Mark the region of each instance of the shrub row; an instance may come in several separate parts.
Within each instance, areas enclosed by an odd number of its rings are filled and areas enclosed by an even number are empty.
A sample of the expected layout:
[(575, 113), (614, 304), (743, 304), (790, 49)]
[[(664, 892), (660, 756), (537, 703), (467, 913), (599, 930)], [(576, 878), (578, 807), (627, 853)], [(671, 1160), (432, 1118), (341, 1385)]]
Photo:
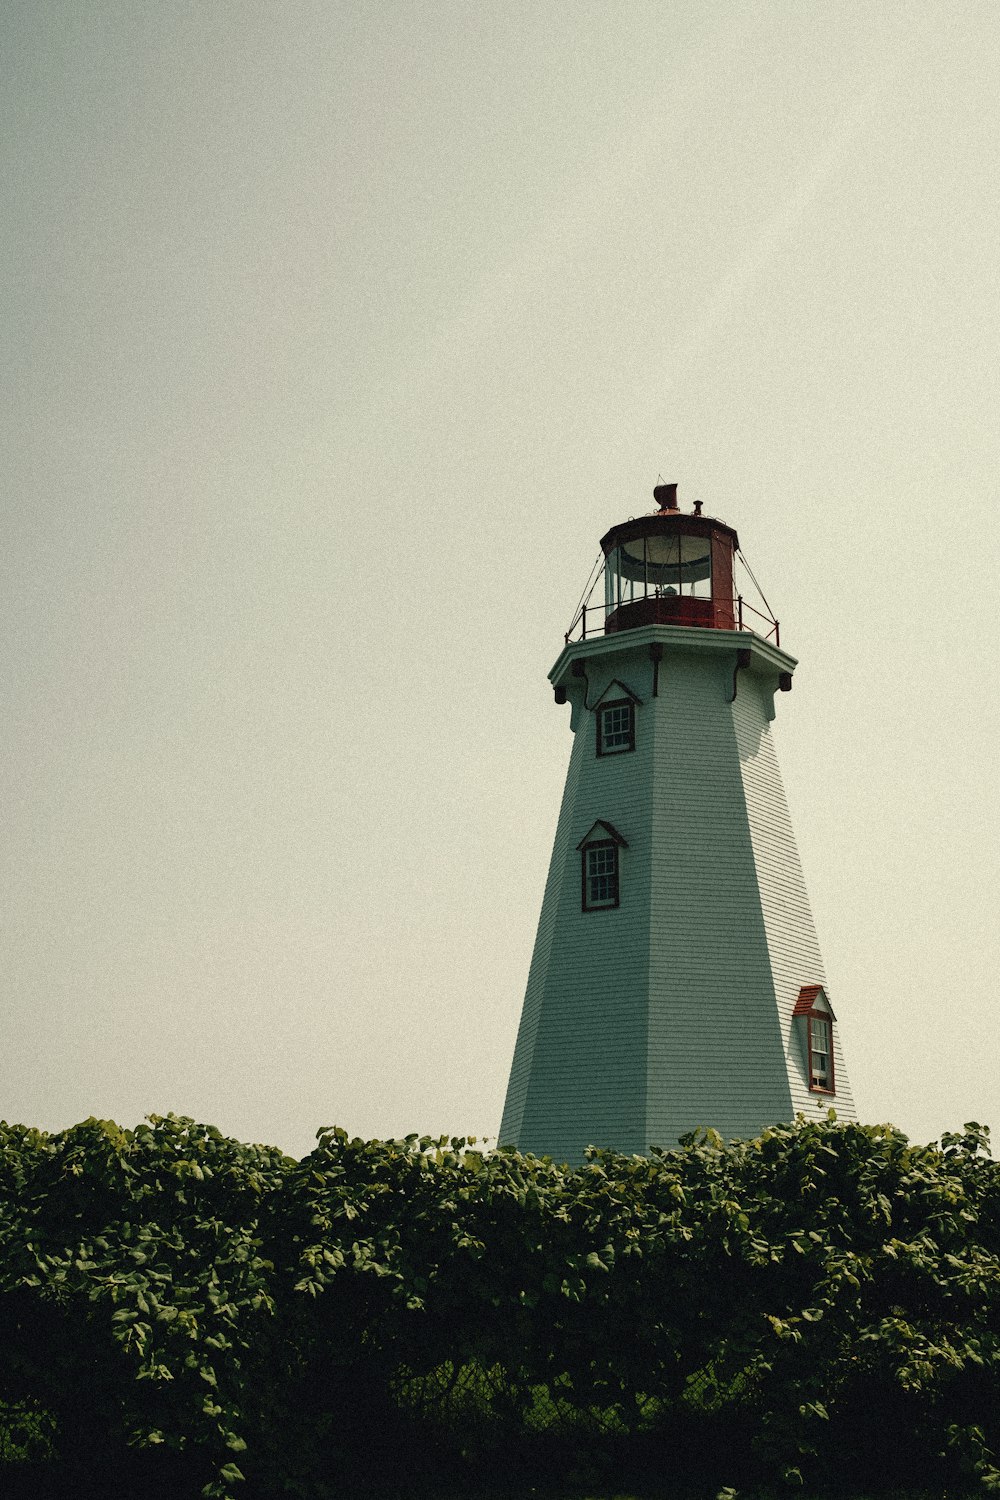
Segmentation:
[(382, 1492), (409, 1475), (561, 1472), (571, 1463), (737, 1485), (753, 1480), (870, 1485), (907, 1478), (1000, 1487), (1000, 1178), (979, 1125), (919, 1147), (891, 1128), (798, 1121), (728, 1145), (710, 1130), (644, 1158), (597, 1152), (577, 1171), (507, 1151), (483, 1152), (470, 1140), (363, 1141), (329, 1128), (303, 1161), (228, 1139), (212, 1128), (170, 1115), (128, 1130), (94, 1119), (59, 1134), (0, 1125), (0, 1465), (36, 1496), (62, 1475), (113, 1473), (145, 1494), (335, 1496), (365, 1483)]

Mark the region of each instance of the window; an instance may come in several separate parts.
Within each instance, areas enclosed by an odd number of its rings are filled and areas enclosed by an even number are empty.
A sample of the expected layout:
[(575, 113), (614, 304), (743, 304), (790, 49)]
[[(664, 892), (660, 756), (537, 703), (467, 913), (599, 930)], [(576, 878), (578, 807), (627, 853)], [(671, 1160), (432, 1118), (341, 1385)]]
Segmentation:
[(627, 699), (621, 699), (600, 706), (597, 712), (597, 755), (602, 756), (635, 750), (635, 719), (633, 703)]
[(619, 903), (618, 854), (617, 846), (610, 841), (588, 845), (583, 851), (583, 907), (585, 911), (610, 907), (617, 907)]
[(796, 1023), (805, 1027), (805, 1058), (810, 1092), (832, 1095), (836, 1093), (833, 1048), (833, 1025), (835, 1017), (822, 985), (812, 985), (801, 988), (793, 1013)]
[(813, 1014), (808, 1017), (808, 1041), (810, 1084), (810, 1090), (832, 1093), (832, 1027), (828, 1017)]
[(598, 820), (577, 847), (581, 857), (582, 907), (583, 912), (618, 908), (620, 899), (620, 883), (619, 876), (620, 862), (619, 849), (627, 847), (625, 839), (605, 820)]

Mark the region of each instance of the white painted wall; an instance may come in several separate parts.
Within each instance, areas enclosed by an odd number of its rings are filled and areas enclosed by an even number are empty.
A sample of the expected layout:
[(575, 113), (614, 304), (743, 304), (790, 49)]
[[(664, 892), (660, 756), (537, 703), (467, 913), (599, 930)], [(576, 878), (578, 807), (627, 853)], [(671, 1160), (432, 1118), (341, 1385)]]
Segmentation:
[(650, 1144), (669, 1145), (697, 1126), (713, 1126), (726, 1137), (752, 1135), (774, 1120), (791, 1118), (791, 1104), (733, 721), (732, 694), (736, 647), (724, 652), (699, 650), (696, 639), (706, 632), (684, 632), (692, 641), (665, 654), (655, 727), (654, 847), (649, 938), (650, 960), (647, 1136)]
[[(761, 904), (793, 1109), (812, 1118), (823, 1118), (832, 1107), (840, 1119), (855, 1120), (856, 1111), (842, 1052), (839, 1026), (833, 1026), (835, 1097), (809, 1092), (804, 1024), (792, 1022), (792, 1011), (803, 984), (822, 984), (829, 992), (768, 719), (771, 697), (764, 678), (744, 674), (733, 712)], [(836, 997), (831, 1001), (836, 1014)]]
[[(595, 1141), (629, 1152), (645, 1150), (645, 1069), (648, 978), (648, 899), (650, 802), (655, 784), (652, 737), (646, 729), (647, 705), (637, 708), (637, 751), (597, 758), (595, 716), (584, 706), (584, 684), (570, 678), (574, 742), (499, 1140), (536, 1152), (579, 1161), (584, 1146)], [(599, 817), (613, 824), (629, 845), (620, 852), (620, 905), (616, 910), (581, 911), (581, 865), (576, 846)], [(622, 677), (644, 700), (648, 695), (649, 662), (638, 681), (614, 667), (615, 657), (596, 659), (586, 702), (596, 704), (612, 676)]]
[[(794, 670), (794, 659), (747, 634), (654, 626), (568, 646), (549, 676), (569, 693), (574, 739), (499, 1141), (576, 1163), (589, 1143), (635, 1153), (671, 1143), (701, 1124), (744, 1138), (799, 1111), (822, 1116), (832, 1104), (847, 1119), (855, 1113), (835, 1032), (836, 1099), (808, 1093), (804, 1055), (790, 1015), (801, 985), (825, 981), (769, 727), (779, 672)], [(617, 910), (582, 912), (579, 843), (598, 817), (612, 823), (629, 844), (621, 853), (621, 904)], [(615, 677), (637, 694), (635, 752), (597, 758), (594, 710)], [(663, 645), (658, 697), (652, 697), (651, 642)], [(736, 651), (752, 646), (752, 667), (739, 671), (736, 701), (732, 701)], [(575, 662), (585, 665), (586, 680), (572, 675)]]

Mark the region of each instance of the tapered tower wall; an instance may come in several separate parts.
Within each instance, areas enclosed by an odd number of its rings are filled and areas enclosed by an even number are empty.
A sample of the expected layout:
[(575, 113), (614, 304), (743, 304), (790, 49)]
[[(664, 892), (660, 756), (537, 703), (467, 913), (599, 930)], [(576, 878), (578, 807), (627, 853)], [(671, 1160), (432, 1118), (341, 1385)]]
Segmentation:
[(742, 770), (748, 826), (753, 848), (757, 880), (793, 1112), (820, 1119), (833, 1106), (839, 1119), (854, 1120), (857, 1116), (841, 1046), (839, 1026), (833, 1028), (835, 1095), (831, 1097), (809, 1091), (805, 1026), (792, 1017), (803, 984), (826, 984), (824, 968), (769, 722), (772, 711), (770, 699), (760, 679), (749, 678), (741, 687), (734, 709), (734, 722)]
[[(588, 1143), (634, 1153), (674, 1144), (680, 1135), (703, 1124), (727, 1136), (748, 1137), (794, 1113), (855, 1115), (834, 1027), (836, 1096), (809, 1092), (804, 1022), (791, 1016), (801, 986), (825, 982), (770, 731), (775, 689), (796, 667), (793, 658), (748, 633), (651, 625), (567, 646), (549, 677), (570, 700), (574, 739), (499, 1139), (522, 1149), (578, 1163)], [(579, 845), (599, 818), (611, 824), (627, 842), (620, 852), (620, 906), (583, 912)], [(598, 757), (594, 709), (624, 690), (635, 697), (635, 751)], [(650, 647), (662, 658), (654, 671)]]
[(551, 954), (560, 907), (565, 894), (566, 872), (572, 863), (570, 838), (576, 803), (576, 782), (579, 772), (576, 764), (582, 752), (582, 744), (574, 737), (569, 768), (565, 785), (531, 962), (499, 1136), (501, 1143), (518, 1143), (524, 1136), (524, 1113), (529, 1081), (531, 1077), (543, 998), (547, 984)]
[[(574, 741), (499, 1140), (534, 1152), (579, 1161), (584, 1145), (597, 1141), (628, 1153), (645, 1150), (645, 1080), (647, 1033), (649, 829), (654, 778), (652, 738), (639, 734), (635, 753), (601, 758), (596, 755), (594, 717), (585, 704), (595, 704), (616, 672), (622, 652), (597, 665), (594, 676), (572, 682)], [(622, 832), (629, 845), (621, 853), (622, 904), (616, 909), (582, 912), (580, 855), (575, 847), (600, 817)]]
[(692, 630), (690, 645), (672, 648), (664, 658), (653, 725), (657, 774), (654, 796), (652, 898), (649, 939), (650, 955), (647, 1145), (673, 1145), (680, 1135), (699, 1126), (712, 1126), (728, 1137), (754, 1134), (767, 1124), (791, 1117), (791, 1102), (734, 719), (733, 684), (743, 694), (747, 672), (734, 673), (736, 651), (712, 649), (718, 637)]

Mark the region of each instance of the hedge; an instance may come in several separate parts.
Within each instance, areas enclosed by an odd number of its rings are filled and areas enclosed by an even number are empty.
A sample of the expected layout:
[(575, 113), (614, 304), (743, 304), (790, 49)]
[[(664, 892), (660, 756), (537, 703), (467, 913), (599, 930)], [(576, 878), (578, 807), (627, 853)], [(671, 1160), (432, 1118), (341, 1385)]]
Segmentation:
[(59, 1134), (0, 1124), (0, 1489), (9, 1494), (77, 1493), (115, 1474), (114, 1494), (332, 1497), (426, 1480), (428, 1485), (613, 1473), (642, 1483), (880, 1485), (907, 1481), (1000, 1489), (1000, 1178), (983, 1128), (974, 1123), (930, 1146), (914, 1145), (892, 1127), (797, 1121), (732, 1144), (707, 1130), (643, 1157), (594, 1151), (578, 1170), (459, 1138), (369, 1142), (326, 1128), (301, 1162), (265, 1146), (244, 1145), (187, 1118), (153, 1116), (133, 1131), (94, 1118)]

